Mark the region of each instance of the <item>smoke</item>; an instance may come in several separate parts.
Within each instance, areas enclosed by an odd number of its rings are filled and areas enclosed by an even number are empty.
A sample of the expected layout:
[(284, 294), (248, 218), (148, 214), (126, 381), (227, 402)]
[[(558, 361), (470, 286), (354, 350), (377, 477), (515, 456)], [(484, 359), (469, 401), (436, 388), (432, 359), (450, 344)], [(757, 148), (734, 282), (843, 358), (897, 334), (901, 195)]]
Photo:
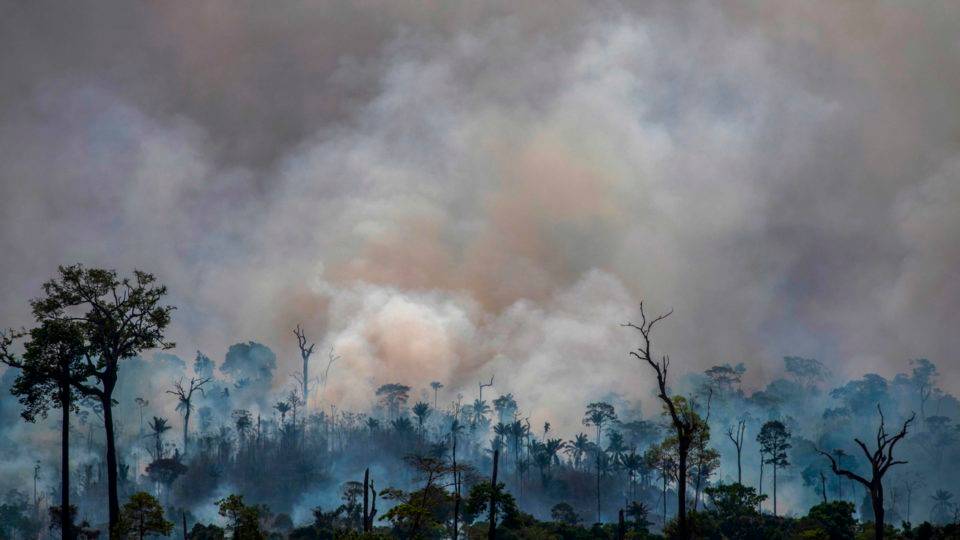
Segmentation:
[(755, 384), (776, 374), (785, 353), (822, 358), (839, 374), (892, 373), (912, 356), (939, 360), (946, 381), (956, 380), (957, 268), (958, 145), (956, 8), (939, 5), (730, 2), (720, 4), (533, 2), (462, 3), (439, 7), (413, 2), (323, 3), (282, 6), (199, 4), (7, 4), (0, 31), (0, 248), (3, 252), (0, 321), (12, 327), (30, 323), (27, 302), (61, 263), (151, 270), (170, 287), (178, 355), (224, 350), (233, 342), (255, 340), (277, 351), (276, 385), (284, 385), (299, 361), (291, 328), (300, 322), (320, 345), (317, 366), (331, 347), (339, 356), (323, 398), (361, 408), (379, 383), (443, 381), (449, 401), (459, 392), (472, 400), (477, 381), (495, 375), (496, 392), (525, 391), (527, 414), (575, 424), (584, 403), (609, 392), (647, 400), (651, 381), (626, 355), (636, 337), (618, 324), (635, 317), (640, 298), (655, 310), (675, 309), (656, 340), (681, 374), (724, 362), (746, 362)]

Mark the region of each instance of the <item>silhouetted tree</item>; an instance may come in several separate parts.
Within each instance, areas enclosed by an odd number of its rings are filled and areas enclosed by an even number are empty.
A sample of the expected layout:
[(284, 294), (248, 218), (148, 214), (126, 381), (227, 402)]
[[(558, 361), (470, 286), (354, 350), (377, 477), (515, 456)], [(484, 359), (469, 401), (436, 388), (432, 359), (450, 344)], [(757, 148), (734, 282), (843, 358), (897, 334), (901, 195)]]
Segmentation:
[(171, 348), (174, 344), (164, 340), (164, 332), (170, 321), (171, 306), (161, 305), (167, 287), (157, 284), (154, 275), (136, 270), (131, 278), (120, 278), (114, 270), (87, 269), (78, 264), (59, 268), (59, 276), (43, 284), (44, 296), (31, 302), (34, 315), (39, 322), (56, 321), (78, 323), (90, 353), (86, 358), (97, 384), (76, 385), (79, 390), (86, 395), (95, 396), (101, 404), (105, 430), (109, 521), (111, 529), (119, 523), (118, 467), (113, 415), (113, 394), (116, 386), (120, 361), (133, 357), (145, 350), (155, 348)]
[(830, 453), (817, 449), (819, 453), (829, 459), (832, 470), (836, 475), (842, 475), (863, 485), (868, 490), (875, 517), (875, 539), (880, 540), (884, 539), (884, 494), (882, 482), (883, 477), (892, 466), (908, 462), (895, 459), (893, 454), (896, 446), (907, 434), (908, 427), (915, 420), (915, 413), (905, 420), (900, 431), (894, 434), (886, 433), (883, 412), (878, 403), (877, 408), (880, 418), (880, 423), (876, 435), (876, 449), (871, 452), (865, 443), (855, 437), (855, 442), (859, 446), (871, 467), (871, 477), (868, 479), (852, 471), (840, 467), (835, 459)]
[(303, 401), (306, 402), (308, 398), (311, 381), (309, 377), (309, 362), (314, 350), (315, 343), (309, 343), (305, 333), (301, 326), (297, 325), (294, 332), (298, 342), (298, 346), (302, 360), (302, 369), (299, 376), (294, 376), (301, 387)]
[(183, 445), (184, 453), (186, 453), (188, 448), (189, 434), (189, 422), (191, 413), (193, 409), (193, 395), (198, 389), (203, 396), (203, 386), (210, 382), (212, 377), (197, 378), (192, 376), (186, 388), (183, 384), (183, 378), (175, 382), (172, 390), (167, 390), (167, 393), (176, 396), (178, 400), (177, 410), (182, 412), (184, 418), (183, 423)]
[(806, 390), (811, 391), (815, 389), (817, 384), (825, 380), (828, 374), (828, 370), (820, 361), (816, 359), (789, 356), (784, 358), (785, 368), (786, 372), (793, 376), (794, 380)]
[(418, 421), (418, 427), (422, 438), (424, 425), (431, 412), (430, 406), (424, 402), (418, 402), (413, 406), (412, 411)]
[(391, 420), (396, 418), (399, 414), (401, 407), (406, 404), (409, 398), (410, 387), (397, 383), (390, 383), (382, 385), (376, 390), (376, 394), (387, 411), (388, 416)]
[(736, 427), (728, 427), (727, 432), (727, 436), (733, 443), (735, 445), (737, 457), (737, 470), (738, 474), (737, 479), (737, 483), (742, 484), (742, 451), (745, 431), (746, 421), (744, 418), (739, 418)]
[(171, 428), (166, 419), (160, 417), (154, 416), (148, 426), (152, 433), (155, 441), (155, 452), (154, 457), (156, 461), (164, 457), (163, 442), (162, 440), (163, 434)]
[(776, 420), (765, 422), (757, 436), (757, 440), (763, 451), (767, 456), (766, 463), (772, 465), (773, 469), (773, 514), (777, 514), (777, 476), (778, 469), (790, 465), (786, 451), (791, 447), (790, 441), (791, 433), (782, 422)]
[(684, 409), (677, 406), (674, 400), (669, 395), (667, 383), (670, 360), (665, 354), (658, 360), (652, 356), (652, 331), (655, 325), (671, 315), (672, 311), (648, 319), (641, 301), (640, 308), (641, 320), (639, 324), (629, 322), (624, 325), (638, 331), (641, 336), (641, 342), (637, 349), (628, 353), (649, 366), (654, 370), (657, 379), (658, 395), (669, 415), (677, 441), (678, 510), (677, 519), (678, 535), (685, 540), (690, 537), (686, 514), (687, 510), (686, 495), (688, 456), (697, 425), (697, 421), (690, 406)]
[(588, 405), (582, 421), (584, 425), (593, 426), (596, 428), (596, 445), (597, 449), (596, 462), (596, 488), (597, 510), (597, 521), (601, 522), (601, 455), (602, 451), (600, 445), (603, 426), (616, 420), (617, 416), (613, 405), (603, 402), (595, 402)]
[(157, 499), (145, 492), (139, 492), (132, 495), (129, 501), (123, 506), (119, 523), (115, 530), (120, 537), (132, 535), (139, 540), (143, 540), (147, 536), (161, 535), (166, 536), (172, 532), (174, 524), (164, 518), (164, 511)]
[(434, 381), (430, 383), (430, 385), (434, 392), (434, 408), (437, 408), (437, 403), (438, 393), (439, 389), (443, 388), (444, 385), (438, 381)]
[(59, 513), (61, 534), (64, 540), (70, 539), (74, 531), (70, 503), (70, 415), (78, 409), (74, 399), (74, 387), (84, 382), (92, 373), (85, 358), (87, 350), (82, 330), (76, 322), (52, 320), (44, 323), (29, 332), (29, 340), (25, 345), (25, 350), (21, 358), (17, 358), (8, 351), (16, 335), (12, 332), (0, 332), (0, 362), (20, 370), (11, 390), (23, 406), (21, 415), (27, 422), (35, 422), (38, 417), (45, 418), (50, 407), (60, 408), (61, 412), (61, 468), (60, 508), (69, 510)]

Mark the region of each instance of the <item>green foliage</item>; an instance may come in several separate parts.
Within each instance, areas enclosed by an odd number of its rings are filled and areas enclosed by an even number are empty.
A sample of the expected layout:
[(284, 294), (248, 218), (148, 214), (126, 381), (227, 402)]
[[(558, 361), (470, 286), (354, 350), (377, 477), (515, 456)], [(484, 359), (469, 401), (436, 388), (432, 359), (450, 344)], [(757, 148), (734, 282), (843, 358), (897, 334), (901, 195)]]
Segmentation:
[(706, 488), (705, 492), (710, 499), (712, 510), (721, 521), (735, 519), (745, 516), (754, 516), (758, 514), (758, 509), (761, 502), (767, 499), (767, 495), (758, 495), (755, 488), (742, 485), (738, 483), (726, 484), (720, 484)]
[(561, 502), (554, 505), (551, 509), (551, 519), (554, 521), (562, 524), (574, 526), (579, 524), (582, 520), (571, 505), (565, 502)]
[[(92, 369), (86, 361), (87, 346), (80, 324), (73, 321), (49, 320), (25, 334), (30, 338), (24, 345), (24, 352), (21, 359), (15, 358), (6, 351), (13, 338), (22, 334), (9, 333), (4, 335), (5, 343), (0, 344), (0, 361), (20, 370), (10, 392), (17, 397), (23, 406), (21, 415), (27, 422), (34, 422), (38, 418), (46, 418), (49, 408), (60, 408), (64, 402), (73, 402), (75, 398), (73, 386), (80, 384), (92, 375)], [(76, 405), (71, 403), (70, 410), (77, 411)]]
[(789, 442), (791, 436), (790, 432), (782, 422), (774, 420), (764, 423), (760, 431), (757, 436), (757, 441), (761, 446), (762, 450), (766, 457), (765, 463), (781, 467), (789, 465), (788, 457), (786, 451), (792, 446)]
[[(485, 519), (492, 493), (491, 482), (485, 481), (476, 484), (471, 488), (464, 509), (464, 520), (469, 523)], [(496, 495), (497, 515), (502, 521), (517, 514), (519, 510), (512, 494), (506, 492), (504, 483), (498, 481)]]
[(224, 540), (225, 534), (223, 528), (213, 524), (205, 525), (197, 522), (190, 531), (188, 536), (189, 540)]
[(116, 528), (116, 532), (123, 537), (141, 539), (149, 535), (169, 535), (173, 529), (173, 523), (165, 519), (162, 507), (155, 497), (145, 492), (139, 492), (132, 495), (128, 502), (123, 505), (120, 516), (120, 520)]
[(233, 540), (261, 540), (266, 537), (260, 526), (260, 507), (244, 505), (243, 496), (232, 494), (227, 497), (218, 501), (219, 515), (228, 519), (227, 529), (231, 531)]
[(832, 501), (825, 503), (821, 503), (811, 508), (807, 516), (800, 520), (801, 534), (803, 538), (822, 538), (826, 540), (854, 540), (858, 524), (854, 518), (854, 504), (846, 501)]
[(379, 519), (392, 523), (394, 535), (399, 538), (442, 538), (446, 533), (446, 523), (453, 518), (453, 497), (445, 490), (433, 484), (429, 484), (423, 489), (407, 493), (394, 488), (384, 489), (380, 497), (387, 500), (397, 501), (395, 505)]

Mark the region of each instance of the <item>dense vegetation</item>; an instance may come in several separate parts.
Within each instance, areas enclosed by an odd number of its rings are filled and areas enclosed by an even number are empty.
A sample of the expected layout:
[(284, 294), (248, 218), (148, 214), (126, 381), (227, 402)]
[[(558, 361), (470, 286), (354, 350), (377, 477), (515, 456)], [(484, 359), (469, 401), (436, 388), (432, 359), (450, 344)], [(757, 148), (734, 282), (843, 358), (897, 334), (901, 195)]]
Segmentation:
[[(90, 537), (107, 530), (117, 537), (278, 538), (611, 538), (956, 538), (960, 532), (952, 489), (960, 475), (950, 466), (960, 455), (957, 437), (960, 402), (938, 388), (936, 365), (924, 359), (908, 361), (908, 371), (890, 379), (874, 374), (839, 383), (817, 359), (785, 357), (783, 377), (752, 393), (742, 389), (746, 366), (722, 364), (676, 380), (670, 360), (653, 349), (654, 327), (670, 319), (640, 312), (640, 320), (623, 325), (637, 336), (636, 367), (655, 380), (661, 409), (643, 415), (635, 396), (601, 396), (584, 406), (580, 432), (559, 433), (549, 421), (535, 426), (524, 412), (523, 395), (495, 394), (495, 378), (479, 382), (474, 396), (448, 392), (443, 381), (384, 381), (365, 412), (341, 410), (335, 403), (307, 406), (322, 389), (338, 359), (333, 350), (323, 359), (303, 327), (292, 329), (301, 353), (300, 370), (289, 387), (275, 380), (276, 356), (266, 345), (252, 342), (233, 344), (219, 364), (199, 351), (191, 366), (166, 352), (144, 360), (142, 351), (173, 347), (164, 337), (174, 308), (163, 304), (165, 289), (145, 272), (124, 279), (112, 271), (65, 267), (34, 302), (35, 328), (2, 334), (3, 387), (20, 400), (0, 399), (0, 416), (11, 425), (17, 413), (40, 430), (51, 409), (56, 409), (60, 461), (37, 461), (32, 473), (33, 490), (11, 489), (0, 506), (0, 537), (33, 538), (45, 534)], [(23, 444), (7, 433), (4, 451), (25, 452)], [(557, 425), (572, 425), (571, 419), (557, 418)], [(56, 470), (56, 482), (43, 473)]]

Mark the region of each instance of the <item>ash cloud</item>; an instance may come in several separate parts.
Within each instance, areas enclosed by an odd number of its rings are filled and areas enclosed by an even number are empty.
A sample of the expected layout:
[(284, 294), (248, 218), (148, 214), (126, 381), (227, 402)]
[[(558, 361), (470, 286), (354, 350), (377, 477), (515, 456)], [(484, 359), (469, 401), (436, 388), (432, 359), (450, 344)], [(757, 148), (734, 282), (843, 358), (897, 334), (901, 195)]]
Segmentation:
[(299, 322), (343, 357), (327, 396), (360, 407), (378, 384), (408, 377), (445, 380), (465, 392), (496, 372), (504, 390), (535, 392), (530, 405), (576, 421), (583, 403), (557, 398), (614, 391), (647, 400), (650, 383), (625, 356), (634, 337), (617, 325), (634, 316), (638, 300), (676, 311), (659, 340), (679, 369), (694, 372), (716, 363), (744, 361), (759, 379), (773, 378), (785, 353), (822, 358), (839, 374), (893, 373), (914, 356), (938, 360), (945, 381), (956, 380), (957, 314), (958, 149), (956, 9), (938, 5), (719, 2), (645, 4), (643, 8), (616, 3), (456, 3), (437, 8), (414, 2), (292, 4), (282, 7), (257, 4), (7, 3), (0, 21), (0, 247), (4, 254), (0, 284), (0, 321), (11, 326), (29, 323), (27, 301), (63, 262), (149, 270), (169, 286), (176, 311), (172, 333), (181, 359), (253, 339), (277, 352), (277, 386), (298, 361), (291, 330)]

